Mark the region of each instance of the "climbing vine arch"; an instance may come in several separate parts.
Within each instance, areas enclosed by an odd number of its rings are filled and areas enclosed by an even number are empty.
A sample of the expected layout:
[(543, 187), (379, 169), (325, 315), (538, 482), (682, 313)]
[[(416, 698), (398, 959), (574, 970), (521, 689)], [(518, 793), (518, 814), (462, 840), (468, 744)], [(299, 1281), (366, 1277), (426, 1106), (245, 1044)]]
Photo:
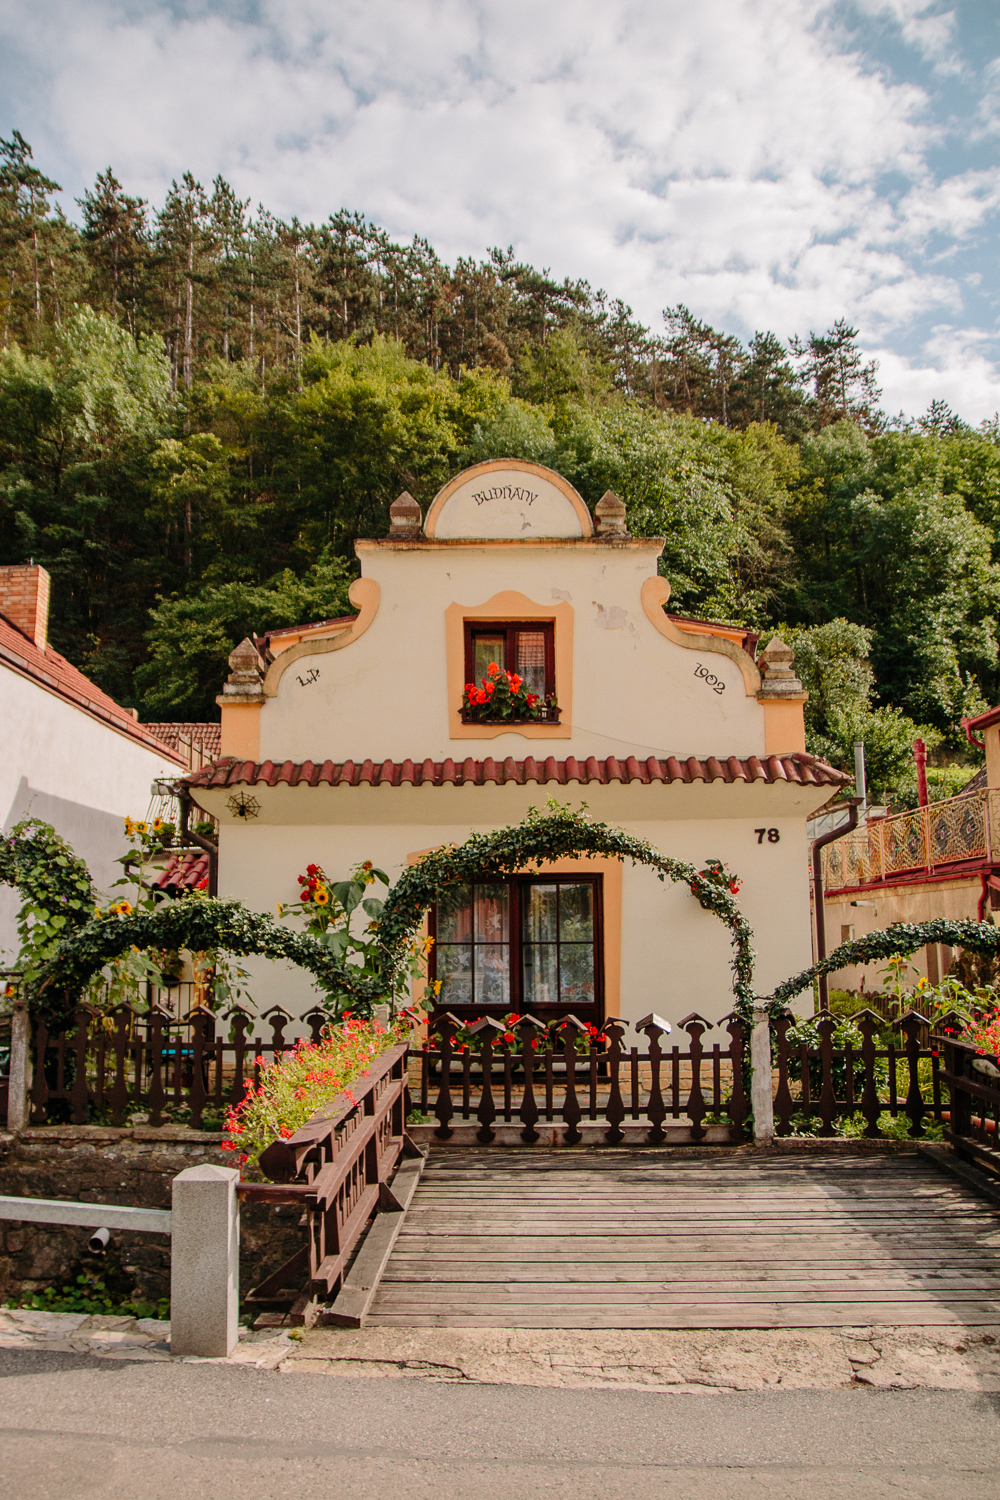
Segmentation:
[(387, 895), (377, 929), (388, 975), (394, 973), (411, 935), (415, 933), (429, 907), (449, 889), (475, 881), (510, 878), (554, 859), (593, 856), (618, 858), (652, 869), (660, 879), (686, 884), (702, 907), (718, 916), (731, 932), (734, 1009), (749, 1019), (753, 1006), (754, 934), (730, 890), (727, 876), (699, 870), (692, 864), (664, 855), (643, 839), (603, 822), (592, 821), (585, 813), (550, 801), (544, 813), (532, 809), (520, 824), (484, 833), (474, 833), (461, 845), (448, 845), (428, 853), (405, 871)]
[(1000, 955), (1000, 930), (991, 923), (971, 920), (936, 919), (920, 924), (897, 924), (840, 945), (827, 958), (781, 983), (770, 997), (760, 1003), (774, 1014), (780, 1014), (792, 999), (810, 986), (816, 978), (854, 964), (901, 955), (906, 957), (928, 943), (942, 943), (993, 956)]

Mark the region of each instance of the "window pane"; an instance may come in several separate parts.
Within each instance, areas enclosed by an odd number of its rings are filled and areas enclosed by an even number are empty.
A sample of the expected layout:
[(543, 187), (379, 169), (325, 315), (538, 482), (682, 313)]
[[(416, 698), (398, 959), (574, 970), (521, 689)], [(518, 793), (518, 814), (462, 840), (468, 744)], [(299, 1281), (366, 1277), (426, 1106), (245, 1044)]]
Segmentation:
[(523, 678), (528, 691), (544, 698), (546, 693), (545, 674), (545, 649), (546, 637), (543, 632), (519, 631), (517, 635), (517, 673)]
[(452, 942), (469, 943), (472, 937), (472, 921), (473, 887), (468, 884), (443, 893), (437, 902), (437, 920), (436, 924), (437, 942), (442, 943)]
[(509, 887), (505, 884), (491, 885), (476, 885), (475, 890), (475, 939), (477, 943), (495, 943), (509, 940)]
[(436, 950), (436, 977), (443, 982), (437, 1004), (445, 1009), (471, 1004), (473, 999), (472, 988), (472, 947), (463, 945), (445, 945)]
[(502, 635), (475, 635), (473, 639), (473, 675), (477, 685), (487, 676), (489, 666), (494, 663), (503, 670), (506, 666), (506, 638)]
[(593, 939), (593, 886), (588, 883), (561, 886), (559, 893), (559, 935), (562, 942), (588, 941)]
[(595, 997), (594, 968), (594, 956), (592, 944), (560, 944), (560, 1002), (570, 1008), (593, 1004)]
[(538, 942), (555, 941), (557, 934), (557, 895), (558, 887), (554, 884), (532, 884), (527, 887), (524, 916), (524, 936), (526, 942)]
[(558, 986), (558, 951), (555, 944), (526, 944), (524, 948), (523, 971), (524, 1005), (529, 1012), (533, 1007), (557, 1004), (559, 999)]
[(475, 999), (477, 1005), (510, 1007), (509, 945), (505, 944), (489, 944), (475, 947)]

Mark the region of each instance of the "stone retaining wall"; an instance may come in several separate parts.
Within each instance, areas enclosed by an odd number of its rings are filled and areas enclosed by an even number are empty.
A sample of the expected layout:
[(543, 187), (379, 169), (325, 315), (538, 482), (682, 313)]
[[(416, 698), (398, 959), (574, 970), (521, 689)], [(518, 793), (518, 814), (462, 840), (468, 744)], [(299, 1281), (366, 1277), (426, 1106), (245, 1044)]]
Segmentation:
[[(28, 1129), (16, 1134), (0, 1129), (0, 1194), (169, 1209), (172, 1178), (183, 1169), (204, 1162), (232, 1165), (220, 1148), (223, 1135), (175, 1127), (147, 1127), (49, 1126)], [(152, 1302), (169, 1295), (169, 1236), (114, 1231), (108, 1255), (94, 1258), (87, 1250), (90, 1229), (0, 1220), (0, 1303), (16, 1295), (64, 1284), (83, 1271), (101, 1276), (117, 1296)], [(244, 1294), (282, 1264), (303, 1243), (299, 1209), (250, 1204), (241, 1206), (240, 1293)]]

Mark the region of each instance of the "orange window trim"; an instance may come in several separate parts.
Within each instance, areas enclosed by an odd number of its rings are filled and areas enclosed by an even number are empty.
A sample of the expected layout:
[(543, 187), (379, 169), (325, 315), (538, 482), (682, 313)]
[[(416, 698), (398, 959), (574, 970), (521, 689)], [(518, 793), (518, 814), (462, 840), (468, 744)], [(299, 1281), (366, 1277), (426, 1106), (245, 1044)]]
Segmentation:
[[(603, 988), (605, 1019), (620, 1016), (621, 996), (622, 911), (623, 865), (620, 860), (594, 856), (584, 856), (578, 859), (568, 858), (542, 862), (538, 866), (518, 873), (536, 875), (599, 875), (603, 877)], [(413, 999), (421, 997), (426, 978), (426, 971), (413, 982)], [(433, 850), (429, 848), (407, 854), (407, 863), (410, 867)], [(421, 936), (427, 936), (428, 926), (426, 914), (421, 929)]]
[[(567, 600), (540, 606), (519, 591), (508, 590), (497, 594), (480, 605), (469, 606), (453, 603), (446, 608), (445, 615), (449, 738), (454, 739), (492, 739), (503, 734), (515, 734), (527, 739), (569, 739), (572, 733), (573, 671), (573, 637), (574, 609)], [(560, 724), (464, 725), (461, 719), (461, 703), (465, 680), (465, 622), (479, 620), (491, 623), (550, 622), (554, 625), (555, 692), (562, 712)]]

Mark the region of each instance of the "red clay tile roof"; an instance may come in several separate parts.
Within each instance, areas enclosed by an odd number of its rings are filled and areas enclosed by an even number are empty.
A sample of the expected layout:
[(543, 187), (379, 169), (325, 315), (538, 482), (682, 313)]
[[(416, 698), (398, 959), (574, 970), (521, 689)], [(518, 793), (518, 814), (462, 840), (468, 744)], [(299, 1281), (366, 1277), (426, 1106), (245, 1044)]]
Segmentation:
[(221, 723), (185, 722), (150, 722), (142, 726), (175, 752), (178, 747), (178, 740), (181, 736), (202, 747), (206, 755), (217, 759), (221, 753)]
[(251, 763), (228, 758), (205, 767), (186, 778), (190, 786), (209, 789), (248, 785), (416, 785), (530, 783), (650, 783), (736, 781), (841, 787), (853, 778), (804, 752), (779, 757), (717, 758), (651, 758), (565, 759), (485, 760), (402, 762), (357, 762)]
[(5, 665), (57, 696), (88, 713), (92, 717), (150, 749), (183, 765), (184, 761), (135, 719), (132, 714), (104, 693), (49, 645), (43, 652), (35, 642), (0, 614), (0, 665)]
[(209, 879), (209, 861), (207, 853), (202, 852), (196, 853), (190, 852), (183, 855), (172, 855), (167, 865), (160, 875), (152, 883), (152, 887), (169, 895), (174, 895), (198, 887)]

